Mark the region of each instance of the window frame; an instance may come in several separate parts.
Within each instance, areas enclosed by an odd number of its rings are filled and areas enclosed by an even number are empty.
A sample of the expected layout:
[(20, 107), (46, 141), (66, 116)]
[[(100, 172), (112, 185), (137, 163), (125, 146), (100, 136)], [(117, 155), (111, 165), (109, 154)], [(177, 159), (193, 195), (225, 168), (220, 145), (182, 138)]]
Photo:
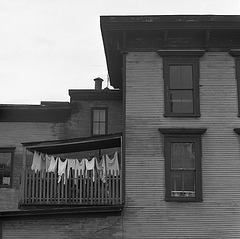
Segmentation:
[[(163, 66), (164, 88), (164, 99), (165, 111), (164, 116), (167, 117), (200, 117), (200, 109), (199, 88), (199, 58), (195, 57), (182, 57), (178, 56), (178, 57), (169, 56), (167, 57), (163, 57)], [(172, 65), (182, 66), (187, 65), (191, 65), (193, 70), (192, 77), (193, 97), (192, 96), (193, 102), (193, 113), (181, 113), (171, 112), (170, 107), (170, 66)]]
[(10, 153), (11, 155), (11, 159), (10, 174), (10, 185), (1, 185), (0, 183), (0, 188), (11, 188), (13, 183), (13, 167), (14, 157), (15, 147), (0, 147), (0, 153)]
[(238, 104), (238, 117), (240, 117), (240, 49), (231, 49), (229, 52), (230, 55), (235, 58), (235, 74), (237, 86), (237, 90)]
[[(160, 128), (159, 130), (164, 136), (164, 147), (165, 169), (165, 201), (189, 202), (200, 202), (203, 200), (202, 195), (202, 169), (201, 165), (202, 151), (201, 136), (206, 130), (206, 128), (190, 129), (185, 129)], [(194, 143), (195, 145), (195, 183), (195, 197), (181, 197), (171, 196), (171, 171), (172, 173), (171, 166), (171, 143)]]
[[(106, 135), (108, 132), (108, 108), (106, 107), (92, 107), (91, 110), (91, 135), (95, 136), (96, 135)], [(94, 117), (94, 110), (104, 110), (105, 112), (105, 133), (103, 134), (95, 134), (93, 133)]]

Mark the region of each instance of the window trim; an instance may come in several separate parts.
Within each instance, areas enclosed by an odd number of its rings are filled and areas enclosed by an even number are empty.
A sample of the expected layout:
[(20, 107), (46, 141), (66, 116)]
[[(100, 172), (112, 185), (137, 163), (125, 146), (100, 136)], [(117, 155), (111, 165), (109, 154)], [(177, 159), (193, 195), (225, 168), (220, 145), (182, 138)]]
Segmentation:
[[(164, 116), (167, 117), (200, 117), (200, 109), (199, 88), (199, 62), (198, 58), (188, 57), (164, 57), (163, 60), (163, 65), (164, 87), (164, 99), (165, 111)], [(180, 65), (178, 66), (187, 65), (191, 65), (192, 67), (193, 72), (192, 76), (193, 82), (192, 81), (193, 87), (193, 113), (182, 113), (170, 112), (170, 98), (169, 100), (170, 83), (169, 79), (170, 75), (170, 66), (172, 65)]]
[[(199, 79), (200, 75), (199, 70), (199, 58), (204, 55), (205, 50), (201, 49), (177, 49), (173, 50), (163, 49), (162, 50), (158, 50), (158, 54), (162, 57), (163, 61), (163, 67), (164, 89), (164, 109), (165, 107), (164, 117), (200, 117), (200, 106), (199, 83)], [(191, 64), (193, 67), (193, 113), (176, 113), (170, 112), (169, 87), (169, 65), (171, 64), (180, 64), (178, 65)]]
[(229, 54), (233, 57), (235, 58), (235, 74), (237, 86), (237, 90), (238, 104), (238, 117), (240, 117), (240, 49), (233, 49), (229, 51)]
[[(91, 110), (91, 135), (104, 135), (108, 134), (108, 108), (106, 107), (92, 107)], [(94, 110), (105, 110), (105, 133), (103, 134), (93, 134), (93, 121), (94, 123), (93, 118)]]
[[(165, 201), (189, 202), (200, 202), (203, 200), (202, 195), (202, 177), (201, 170), (202, 172), (201, 162), (202, 152), (201, 135), (208, 129), (204, 128), (187, 128), (189, 129), (183, 128), (159, 128), (159, 130), (164, 136), (164, 147), (165, 169)], [(196, 160), (195, 164), (196, 176), (196, 181), (195, 185), (196, 187), (195, 193), (195, 197), (171, 197), (171, 182), (170, 177), (171, 173), (170, 152), (170, 146), (171, 142), (194, 142), (196, 146)]]
[(0, 188), (12, 188), (13, 182), (13, 168), (14, 158), (14, 154), (16, 147), (0, 147), (0, 153), (10, 153), (11, 155), (11, 160), (10, 175), (10, 185), (0, 185)]

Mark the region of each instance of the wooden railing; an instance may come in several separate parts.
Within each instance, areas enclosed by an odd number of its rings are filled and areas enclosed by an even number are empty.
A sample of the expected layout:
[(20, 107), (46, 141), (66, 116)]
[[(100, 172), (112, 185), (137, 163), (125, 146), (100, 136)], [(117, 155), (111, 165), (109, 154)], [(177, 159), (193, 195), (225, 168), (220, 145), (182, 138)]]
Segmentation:
[(92, 173), (88, 171), (87, 175), (81, 173), (77, 178), (69, 177), (64, 184), (63, 178), (58, 184), (58, 177), (57, 173), (41, 172), (36, 173), (29, 169), (24, 172), (21, 178), (20, 193), (20, 205), (70, 205), (68, 204), (77, 205), (118, 205), (122, 204), (122, 184), (121, 169), (117, 176), (108, 174), (106, 178), (106, 182), (102, 182), (99, 175), (96, 172), (94, 182)]

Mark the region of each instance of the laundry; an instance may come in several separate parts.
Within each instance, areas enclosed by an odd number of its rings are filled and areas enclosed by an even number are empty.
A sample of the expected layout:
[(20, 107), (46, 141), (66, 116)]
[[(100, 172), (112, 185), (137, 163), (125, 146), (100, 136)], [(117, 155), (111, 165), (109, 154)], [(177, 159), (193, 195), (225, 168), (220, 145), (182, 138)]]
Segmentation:
[(93, 157), (91, 161), (89, 161), (86, 159), (85, 158), (86, 170), (86, 178), (87, 176), (87, 171), (91, 171), (92, 170), (93, 175), (92, 179), (93, 177), (93, 183), (95, 180), (95, 165), (96, 157)]
[(54, 156), (50, 156), (50, 164), (47, 171), (50, 172), (56, 172), (58, 163), (58, 159), (60, 158), (55, 159)]
[(68, 162), (67, 160), (63, 161), (62, 162), (60, 158), (58, 158), (58, 183), (60, 183), (62, 176), (64, 180), (64, 185), (66, 182), (66, 172), (67, 162)]
[(67, 178), (71, 177), (70, 176), (71, 169), (75, 171), (76, 167), (76, 159), (67, 159), (67, 163), (68, 161), (67, 166)]
[(118, 154), (117, 150), (114, 154), (113, 158), (111, 160), (107, 154), (106, 155), (106, 167), (107, 173), (108, 175), (110, 171), (110, 174), (115, 176), (119, 175), (119, 165), (118, 158)]
[(45, 167), (46, 173), (48, 171), (50, 164), (51, 160), (51, 156), (50, 156), (46, 154), (45, 157), (46, 165), (46, 169)]
[(105, 156), (102, 156), (102, 158), (100, 162), (99, 163), (96, 159), (96, 167), (98, 171), (100, 179), (101, 179), (104, 184), (106, 181), (106, 165)]
[(76, 160), (75, 171), (75, 178), (77, 178), (79, 176), (84, 175), (85, 171), (85, 159), (82, 159), (80, 163), (79, 160)]
[(34, 151), (33, 160), (31, 167), (31, 169), (35, 171), (35, 173), (39, 171), (41, 171), (42, 165), (41, 167), (42, 163), (42, 159), (41, 154), (36, 151)]

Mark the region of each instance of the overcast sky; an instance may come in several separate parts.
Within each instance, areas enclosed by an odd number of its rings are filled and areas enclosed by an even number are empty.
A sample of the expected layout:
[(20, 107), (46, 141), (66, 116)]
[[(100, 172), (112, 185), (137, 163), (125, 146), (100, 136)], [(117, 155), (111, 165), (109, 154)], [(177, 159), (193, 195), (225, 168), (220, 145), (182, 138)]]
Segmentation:
[(207, 14), (240, 15), (240, 0), (164, 0), (0, 0), (0, 104), (38, 104), (42, 101), (69, 101), (68, 89), (93, 89), (94, 85), (93, 78), (100, 77), (104, 79), (103, 87), (107, 87), (107, 70), (103, 46), (100, 29), (100, 15), (147, 15), (190, 14)]

